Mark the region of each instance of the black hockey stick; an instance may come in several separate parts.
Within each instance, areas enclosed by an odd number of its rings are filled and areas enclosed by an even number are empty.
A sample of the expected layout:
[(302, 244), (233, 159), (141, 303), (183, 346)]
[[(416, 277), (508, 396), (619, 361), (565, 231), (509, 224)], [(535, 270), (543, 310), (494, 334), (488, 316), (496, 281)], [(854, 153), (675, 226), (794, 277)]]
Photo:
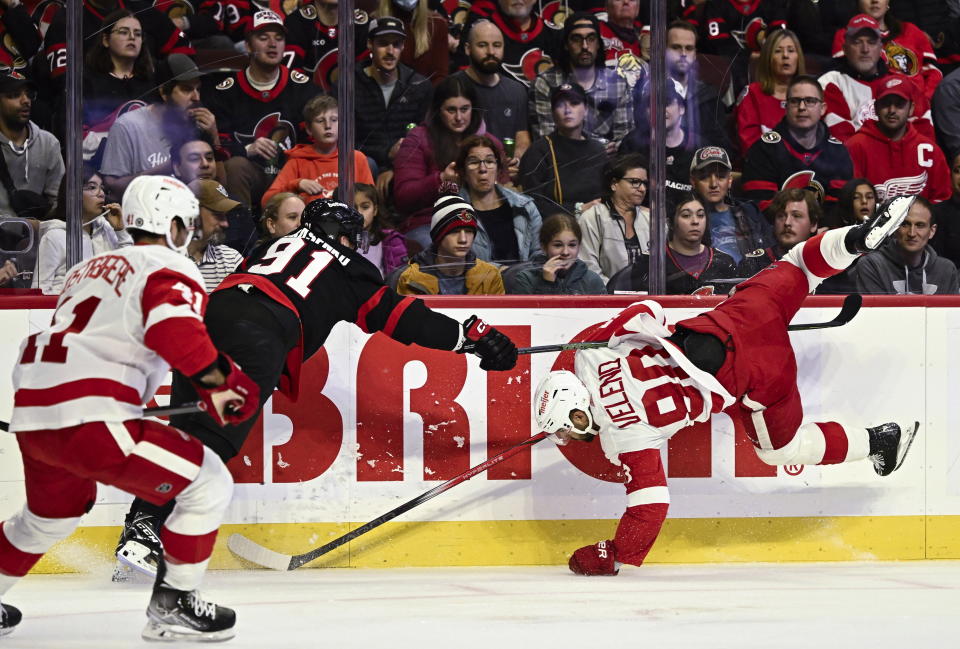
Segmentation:
[[(202, 411), (201, 402), (197, 401), (173, 406), (150, 408), (143, 409), (143, 417), (162, 417), (197, 412)], [(9, 423), (4, 421), (0, 421), (0, 430), (5, 431), (9, 431)]]
[(240, 534), (233, 534), (228, 538), (227, 547), (237, 556), (252, 563), (275, 570), (293, 570), (322, 556), (408, 511), (518, 453), (522, 450), (547, 438), (550, 434), (541, 432), (432, 489), (336, 539), (305, 553), (294, 555), (284, 554), (268, 549)]
[[(862, 294), (849, 294), (844, 300), (841, 310), (835, 318), (826, 322), (799, 324), (791, 324), (787, 326), (788, 331), (802, 331), (829, 328), (845, 325), (855, 317), (862, 305)], [(592, 341), (590, 342), (576, 342), (537, 346), (517, 349), (519, 355), (547, 352), (552, 352), (607, 347), (608, 343), (604, 341)]]

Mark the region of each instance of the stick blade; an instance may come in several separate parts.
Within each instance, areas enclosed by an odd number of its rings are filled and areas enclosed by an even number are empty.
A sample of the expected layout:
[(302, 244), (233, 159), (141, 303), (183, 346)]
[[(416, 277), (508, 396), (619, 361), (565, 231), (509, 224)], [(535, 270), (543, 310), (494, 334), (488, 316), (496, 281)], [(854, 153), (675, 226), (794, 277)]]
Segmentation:
[(837, 317), (837, 320), (842, 322), (847, 323), (853, 319), (859, 311), (863, 302), (863, 298), (861, 294), (857, 293), (852, 293), (845, 298), (840, 312)]
[(279, 553), (263, 546), (238, 533), (234, 533), (227, 539), (227, 547), (236, 556), (251, 563), (267, 568), (280, 571), (285, 571), (291, 569), (291, 555)]

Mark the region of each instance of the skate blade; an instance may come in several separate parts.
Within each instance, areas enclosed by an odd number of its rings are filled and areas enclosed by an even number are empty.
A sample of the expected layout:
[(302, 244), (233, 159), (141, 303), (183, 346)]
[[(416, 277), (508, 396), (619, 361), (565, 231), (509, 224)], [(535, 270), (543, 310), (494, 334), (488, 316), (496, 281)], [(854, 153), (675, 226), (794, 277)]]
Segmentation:
[(912, 429), (907, 437), (906, 441), (898, 447), (898, 455), (896, 464), (893, 470), (895, 471), (899, 469), (903, 463), (908, 453), (917, 434), (919, 426), (919, 422), (914, 422)]
[(177, 627), (163, 624), (150, 620), (146, 625), (141, 635), (143, 640), (154, 642), (177, 642), (181, 641), (192, 642), (222, 642), (232, 639), (235, 635), (235, 627), (214, 632), (200, 632), (182, 627)]
[[(138, 573), (154, 579), (156, 578), (157, 568), (129, 558), (121, 552), (116, 555), (118, 562)], [(116, 577), (116, 568), (114, 574)], [(116, 578), (114, 581), (118, 581)]]
[(12, 626), (10, 627), (4, 627), (0, 628), (0, 636), (4, 636), (9, 634), (13, 632), (16, 627), (17, 626)]
[(914, 201), (914, 197), (902, 196), (894, 199), (887, 208), (887, 215), (881, 218), (867, 234), (865, 241), (866, 247), (872, 250), (876, 250), (885, 239), (893, 233), (905, 219)]

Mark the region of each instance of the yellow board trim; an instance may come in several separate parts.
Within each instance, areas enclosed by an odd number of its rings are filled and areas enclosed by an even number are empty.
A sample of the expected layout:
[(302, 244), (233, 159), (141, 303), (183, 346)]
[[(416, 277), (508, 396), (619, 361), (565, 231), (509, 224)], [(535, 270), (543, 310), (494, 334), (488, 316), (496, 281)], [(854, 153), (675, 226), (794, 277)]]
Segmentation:
[[(707, 519), (667, 519), (647, 563), (702, 563), (946, 559), (960, 559), (960, 516), (816, 517)], [(396, 522), (386, 524), (309, 565), (316, 567), (392, 568), (399, 567), (460, 566), (564, 565), (575, 548), (614, 536), (617, 520), (549, 520), (545, 521)], [(250, 568), (230, 553), (224, 542), (231, 533), (240, 533), (279, 552), (301, 553), (342, 535), (360, 524), (305, 523), (223, 525), (210, 566), (214, 569)], [(113, 553), (120, 529), (116, 527), (85, 527), (54, 547), (32, 571), (41, 573), (92, 572), (113, 564)]]

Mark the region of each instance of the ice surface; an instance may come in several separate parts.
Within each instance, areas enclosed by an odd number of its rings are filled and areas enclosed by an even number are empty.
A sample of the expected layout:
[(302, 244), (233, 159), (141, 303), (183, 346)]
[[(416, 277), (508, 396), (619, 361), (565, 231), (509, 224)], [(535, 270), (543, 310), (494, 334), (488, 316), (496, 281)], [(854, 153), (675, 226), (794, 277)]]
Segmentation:
[[(960, 604), (960, 562), (917, 562), (893, 563), (744, 564), (732, 565), (656, 565), (623, 569), (618, 577), (575, 577), (561, 567), (394, 569), (303, 569), (288, 573), (264, 571), (218, 571), (208, 574), (203, 592), (212, 600), (238, 609), (238, 636), (221, 647), (260, 649), (407, 649), (669, 648), (858, 649), (918, 649), (954, 646), (956, 610)], [(107, 649), (152, 646), (139, 640), (149, 584), (110, 584), (108, 574), (30, 576), (16, 585), (4, 599), (24, 610), (24, 620), (13, 634), (0, 639), (0, 649)], [(210, 646), (181, 644), (163, 646)]]

